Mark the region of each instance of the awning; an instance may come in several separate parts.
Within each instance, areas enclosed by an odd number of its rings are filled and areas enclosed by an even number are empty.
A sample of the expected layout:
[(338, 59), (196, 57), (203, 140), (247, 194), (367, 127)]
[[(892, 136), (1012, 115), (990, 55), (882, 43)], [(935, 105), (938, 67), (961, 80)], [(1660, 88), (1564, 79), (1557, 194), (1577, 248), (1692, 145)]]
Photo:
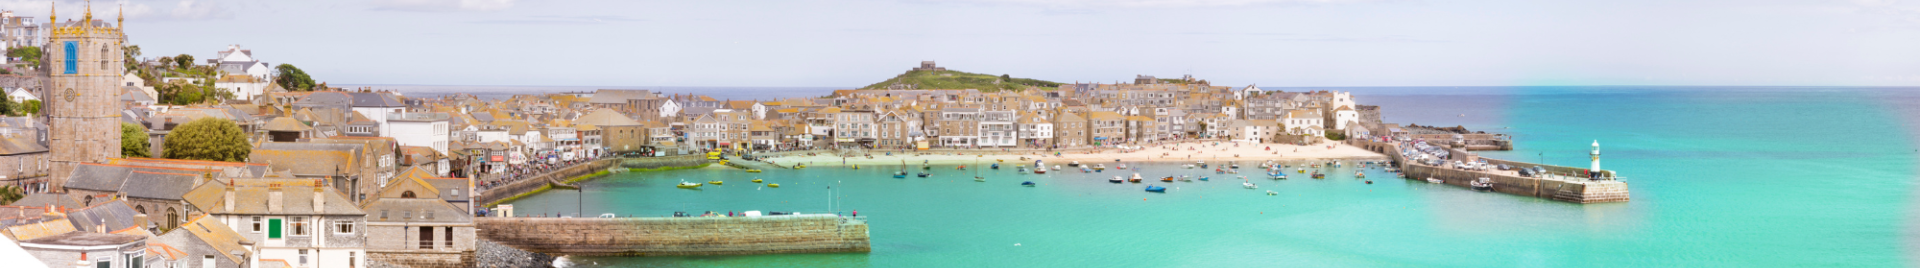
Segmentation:
[(1108, 137), (1095, 137), (1094, 140), (1104, 140), (1108, 139)]

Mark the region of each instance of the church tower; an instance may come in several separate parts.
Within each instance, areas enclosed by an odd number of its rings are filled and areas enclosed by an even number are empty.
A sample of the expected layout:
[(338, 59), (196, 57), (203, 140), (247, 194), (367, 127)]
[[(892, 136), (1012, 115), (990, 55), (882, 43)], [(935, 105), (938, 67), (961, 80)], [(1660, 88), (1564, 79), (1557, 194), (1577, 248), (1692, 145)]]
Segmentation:
[(82, 20), (61, 22), (50, 12), (48, 43), (44, 49), (46, 79), (41, 93), (50, 128), (48, 147), (52, 166), (52, 181), (47, 190), (60, 191), (78, 165), (84, 163), (100, 163), (112, 158), (121, 157), (120, 105), (117, 100), (124, 67), (122, 49), (126, 38), (119, 25), (93, 19), (89, 5)]

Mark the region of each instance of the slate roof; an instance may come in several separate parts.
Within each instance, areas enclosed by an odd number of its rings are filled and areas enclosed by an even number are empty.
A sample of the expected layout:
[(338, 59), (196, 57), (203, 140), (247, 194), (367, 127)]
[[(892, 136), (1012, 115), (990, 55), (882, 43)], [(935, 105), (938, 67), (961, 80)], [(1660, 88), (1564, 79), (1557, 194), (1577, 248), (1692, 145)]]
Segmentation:
[(314, 92), (301, 99), (293, 104), (294, 107), (305, 108), (319, 107), (332, 108), (343, 108), (351, 106), (353, 98), (346, 93), (334, 91), (324, 91), (322, 92)]
[(39, 142), (27, 135), (13, 135), (9, 137), (0, 138), (0, 155), (14, 155), (29, 154), (44, 153), (48, 152), (48, 148), (40, 144)]
[[(29, 194), (18, 200), (8, 205), (11, 206), (36, 207), (44, 207), (52, 205), (69, 208), (78, 208), (83, 206), (80, 202), (77, 194), (55, 193), (34, 193)], [(11, 215), (0, 215), (1, 218)]]
[(206, 171), (176, 168), (163, 168), (84, 163), (75, 167), (71, 178), (65, 187), (72, 189), (80, 189), (109, 192), (118, 192), (130, 197), (166, 200), (179, 200), (180, 196), (188, 191)]
[[(273, 215), (334, 215), (361, 216), (366, 214), (354, 206), (353, 202), (340, 194), (324, 187), (319, 191), (315, 191), (314, 180), (306, 179), (222, 179), (198, 186), (185, 196), (190, 204), (210, 214)], [(270, 184), (280, 183), (280, 211), (271, 211), (268, 203), (273, 191)], [(225, 207), (225, 194), (228, 184), (234, 184), (235, 206), (231, 211)], [(313, 199), (316, 194), (324, 195), (325, 206), (319, 211), (314, 210)]]
[(26, 248), (26, 244), (35, 244), (61, 246), (96, 246), (121, 245), (144, 241), (147, 237), (135, 235), (81, 232), (69, 232), (32, 239), (23, 239), (19, 242)]
[(311, 127), (291, 117), (278, 117), (266, 123), (265, 130), (271, 131), (302, 132), (312, 130)]
[(406, 104), (396, 96), (386, 93), (346, 93), (351, 95), (351, 102), (350, 106), (355, 107), (406, 107)]
[(620, 126), (641, 125), (640, 122), (630, 119), (626, 115), (610, 109), (596, 109), (589, 113), (574, 120), (573, 123), (577, 125), (600, 126)]
[[(246, 254), (247, 246), (255, 243), (247, 239), (212, 217), (201, 216), (180, 227), (187, 231), (182, 236), (188, 236), (195, 240), (208, 246), (212, 252), (225, 258), (234, 263), (245, 263), (241, 256), (235, 256), (234, 253)], [(171, 236), (178, 232), (173, 232), (166, 235)], [(207, 252), (193, 252), (197, 254), (204, 254)]]
[[(134, 217), (138, 212), (121, 200), (113, 200), (108, 202), (101, 203), (94, 206), (69, 213), (67, 218), (72, 222), (76, 230), (84, 230), (89, 232), (112, 231), (126, 229), (130, 227), (139, 227), (143, 228), (146, 226), (135, 226)], [(104, 229), (98, 228), (104, 225)]]
[(644, 99), (653, 98), (653, 95), (647, 90), (633, 90), (611, 89), (598, 89), (588, 103), (597, 104), (626, 104), (628, 100), (635, 99)]
[[(410, 222), (471, 223), (472, 219), (467, 213), (440, 199), (426, 198), (380, 198), (371, 200), (364, 208), (367, 213), (367, 222)], [(379, 217), (381, 213), (386, 213), (386, 218)]]

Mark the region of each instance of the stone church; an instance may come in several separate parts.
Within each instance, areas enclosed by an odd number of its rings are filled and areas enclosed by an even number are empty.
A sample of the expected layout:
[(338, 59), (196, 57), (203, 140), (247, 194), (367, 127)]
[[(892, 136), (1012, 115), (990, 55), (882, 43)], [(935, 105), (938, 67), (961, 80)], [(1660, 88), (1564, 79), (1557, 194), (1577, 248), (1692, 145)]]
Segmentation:
[(77, 166), (84, 163), (101, 163), (121, 156), (119, 86), (124, 70), (122, 49), (126, 38), (120, 26), (125, 21), (123, 16), (114, 24), (92, 18), (90, 8), (82, 20), (61, 22), (54, 16), (49, 15), (51, 27), (45, 49), (44, 89), (41, 93), (49, 123), (48, 146), (52, 168), (52, 189), (62, 189)]

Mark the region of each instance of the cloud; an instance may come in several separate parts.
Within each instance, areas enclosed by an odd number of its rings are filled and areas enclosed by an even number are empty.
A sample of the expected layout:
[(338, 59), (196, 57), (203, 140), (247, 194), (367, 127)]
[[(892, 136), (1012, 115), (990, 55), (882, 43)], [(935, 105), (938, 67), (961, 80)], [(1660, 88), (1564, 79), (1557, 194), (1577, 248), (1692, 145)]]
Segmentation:
[(494, 24), (602, 24), (626, 22), (635, 22), (644, 21), (644, 19), (638, 19), (621, 16), (549, 16), (532, 16), (516, 19), (497, 19), (473, 21), (473, 23)]
[(408, 11), (421, 12), (446, 12), (469, 11), (493, 11), (511, 8), (516, 0), (373, 0), (374, 10)]
[[(123, 1), (114, 2), (100, 1), (93, 2), (91, 7), (96, 18), (113, 19), (121, 15), (131, 20), (200, 20), (233, 18), (234, 13), (230, 11), (227, 4), (212, 1), (194, 0)], [(0, 9), (11, 10), (24, 16), (34, 16), (37, 20), (46, 18), (46, 11), (55, 4), (45, 1), (19, 0), (0, 0)], [(80, 18), (88, 7), (86, 1), (63, 0), (57, 2), (59, 17), (66, 18)]]
[(1133, 8), (1173, 8), (1196, 7), (1227, 7), (1276, 4), (1327, 4), (1357, 2), (1369, 2), (1369, 0), (920, 0), (926, 2), (993, 4), (1025, 5), (1067, 10), (1076, 10), (1088, 8), (1114, 7)]

